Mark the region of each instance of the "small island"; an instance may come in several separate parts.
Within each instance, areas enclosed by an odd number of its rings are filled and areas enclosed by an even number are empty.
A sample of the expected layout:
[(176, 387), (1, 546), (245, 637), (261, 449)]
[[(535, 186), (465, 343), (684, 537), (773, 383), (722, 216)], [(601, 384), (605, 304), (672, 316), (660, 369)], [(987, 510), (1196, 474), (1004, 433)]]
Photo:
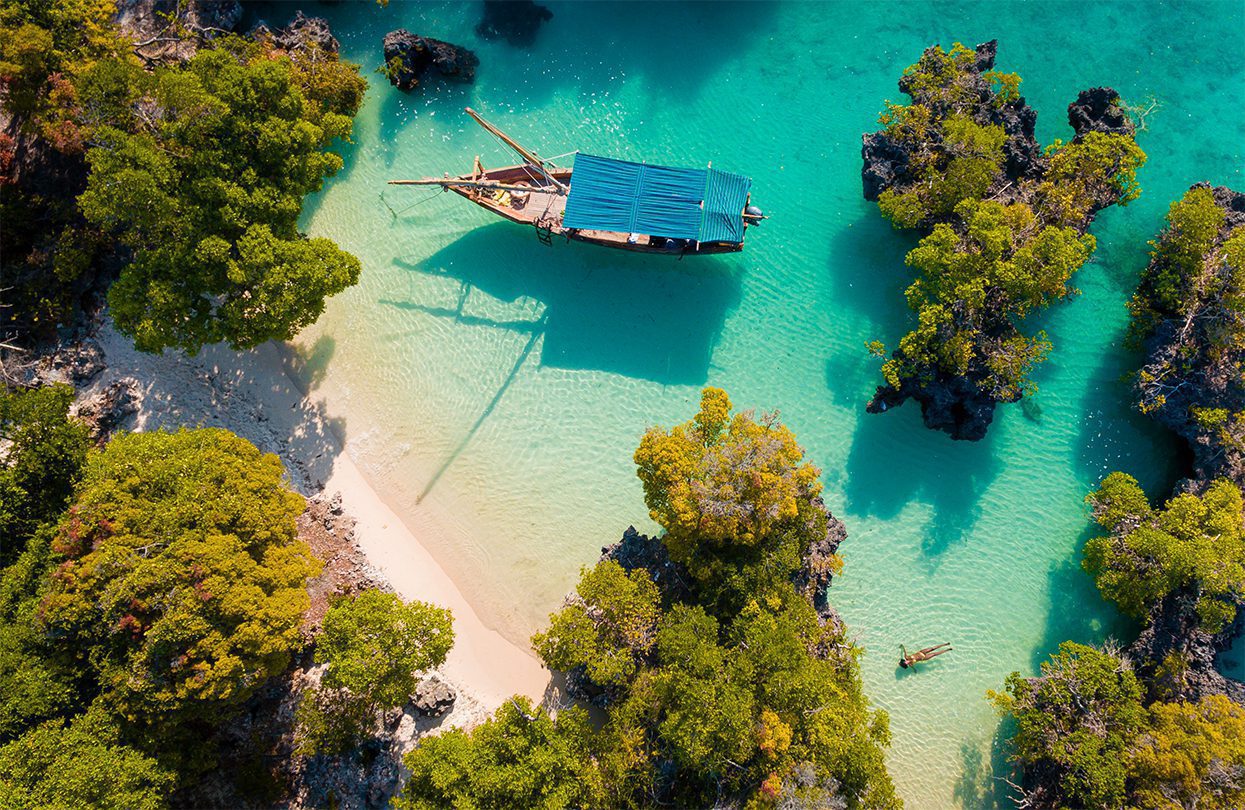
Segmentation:
[[(980, 440), (986, 433), (997, 403), (1015, 402), (1035, 390), (1030, 371), (1052, 348), (1044, 333), (1028, 335), (1020, 331), (1026, 316), (1075, 294), (1070, 279), (1095, 251), (1095, 239), (1086, 233), (1096, 213), (1109, 205), (1129, 203), (1140, 193), (1134, 174), (1147, 158), (1135, 142), (1135, 127), (1116, 91), (1103, 87), (1083, 91), (1067, 110), (1074, 137), (1041, 149), (1034, 136), (1036, 114), (1020, 94), (1020, 76), (994, 70), (997, 46), (994, 41), (969, 49), (957, 43), (948, 52), (935, 45), (905, 71), (898, 88), (913, 102), (907, 106), (890, 104), (880, 118), (883, 130), (864, 136), (862, 177), (865, 195), (896, 228), (914, 229), (926, 234), (905, 260), (919, 275), (906, 292), (908, 306), (916, 315), (916, 326), (900, 340), (881, 369), (884, 380), (867, 406), (870, 413), (882, 413), (912, 398), (920, 402), (925, 425), (961, 440)], [(869, 349), (884, 358), (885, 344), (874, 340)]]

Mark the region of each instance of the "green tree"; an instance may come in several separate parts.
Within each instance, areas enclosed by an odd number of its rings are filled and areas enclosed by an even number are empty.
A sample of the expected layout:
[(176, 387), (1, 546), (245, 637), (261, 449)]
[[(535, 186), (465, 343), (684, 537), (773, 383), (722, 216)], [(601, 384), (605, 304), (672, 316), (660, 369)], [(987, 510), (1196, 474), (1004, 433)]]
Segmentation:
[(320, 569), (306, 545), (296, 538), (295, 518), (303, 509), (303, 499), (283, 487), (280, 460), (220, 428), (120, 435), (101, 453), (91, 457), (72, 507), (61, 523), (53, 547), (63, 558), (40, 605), (42, 631), (63, 648), (79, 650), (98, 682), (105, 704), (133, 723), (164, 723), (193, 718), (219, 720), (222, 711), (245, 701), (266, 679), (285, 669), (299, 640), (300, 617), (310, 604), (305, 581)]
[(403, 603), (398, 596), (372, 589), (337, 602), (327, 612), (316, 644), (315, 661), (329, 665), (322, 678), (322, 688), (308, 692), (298, 710), (304, 751), (330, 753), (342, 750), (373, 725), (377, 711), (404, 705), (415, 691), (421, 671), (442, 665), (454, 641), (451, 611), (423, 602)]
[(0, 391), (0, 440), (8, 444), (0, 458), (0, 565), (10, 564), (25, 548), (29, 538), (39, 526), (57, 519), (63, 511), (78, 480), (90, 445), (89, 429), (83, 424), (67, 415), (74, 398), (74, 390), (65, 384), (21, 391)]
[(658, 589), (644, 570), (626, 571), (615, 561), (601, 561), (591, 570), (583, 569), (575, 596), (564, 608), (550, 617), (551, 625), (548, 631), (536, 634), (531, 641), (534, 648), (549, 668), (566, 671), (582, 666), (591, 682), (604, 687), (622, 687), (631, 681), (655, 641), (657, 623), (661, 614)]
[(707, 388), (702, 393), (700, 412), (690, 421), (669, 430), (649, 428), (634, 455), (651, 517), (667, 530), (664, 542), (674, 559), (688, 566), (695, 577), (709, 578), (714, 559), (739, 554), (753, 558), (782, 525), (802, 519), (820, 491), (819, 470), (805, 459), (791, 431), (777, 420), (777, 412), (755, 419), (752, 410), (731, 415), (731, 401), (721, 389)]
[(174, 775), (160, 767), (156, 761), (122, 742), (117, 727), (97, 708), (66, 723), (58, 720), (47, 722), (0, 748), (0, 805), (11, 810), (43, 810), (48, 807), (69, 810), (158, 810), (167, 806), (167, 797), (174, 784)]
[[(326, 298), (357, 282), (360, 262), (327, 239), (302, 237), (296, 227), (303, 199), (343, 166), (341, 157), (324, 149), (336, 139), (348, 137), (362, 90), (357, 71), (339, 66), (332, 71), (295, 65), (288, 57), (271, 58), (256, 46), (230, 41), (225, 46), (201, 51), (182, 68), (159, 69), (142, 86), (138, 124), (123, 120), (95, 130), (97, 145), (88, 152), (91, 175), (78, 204), (89, 222), (117, 236), (135, 254), (108, 295), (116, 325), (147, 352), (176, 346), (195, 353), (204, 344), (225, 340), (236, 348), (251, 347), (271, 339), (287, 339), (319, 316)], [(96, 93), (117, 107), (116, 97)]]
[(441, 665), (453, 644), (452, 616), (449, 610), (421, 602), (404, 603), (398, 596), (372, 589), (334, 604), (325, 616), (315, 655), (317, 662), (330, 665), (323, 679), (326, 686), (348, 689), (379, 707), (401, 706), (414, 691), (420, 672)]
[(1004, 693), (990, 693), (997, 708), (1015, 719), (1016, 731), (1010, 743), (1012, 760), (1043, 774), (1044, 785), (1056, 790), (1055, 796), (1044, 794), (1043, 806), (1058, 807), (1113, 808), (1127, 806), (1128, 753), (1146, 726), (1147, 718), (1141, 684), (1125, 662), (1113, 654), (1066, 641), (1059, 652), (1041, 665), (1041, 678), (1029, 680), (1014, 672), (1007, 679)]
[(1181, 588), (1193, 588), (1198, 595), (1197, 610), (1201, 624), (1208, 632), (1217, 632), (1233, 622), (1239, 605), (1245, 600), (1245, 507), (1240, 490), (1225, 478), (1212, 482), (1201, 496), (1186, 492), (1171, 498), (1163, 508), (1154, 511), (1134, 478), (1117, 471), (1106, 478), (1099, 490), (1089, 496), (1097, 522), (1110, 533), (1090, 540), (1086, 545), (1084, 567), (1096, 579), (1100, 592), (1132, 617), (1143, 618), (1167, 595)]
[(592, 756), (596, 735), (583, 709), (574, 708), (560, 711), (554, 719), (542, 708), (533, 708), (527, 698), (512, 698), (499, 709), (495, 716), (469, 733), (456, 728), (424, 740), (403, 760), (411, 775), (402, 793), (392, 803), (399, 810), (424, 810), (519, 807), (547, 810), (601, 806), (602, 784)]
[(0, 743), (11, 740), (36, 723), (63, 715), (90, 699), (90, 688), (84, 664), (70, 655), (57, 654), (61, 651), (37, 629), (40, 612), (40, 601), (49, 584), (49, 574), (55, 563), (51, 543), (56, 528), (49, 524), (38, 529), (16, 561), (0, 572)]

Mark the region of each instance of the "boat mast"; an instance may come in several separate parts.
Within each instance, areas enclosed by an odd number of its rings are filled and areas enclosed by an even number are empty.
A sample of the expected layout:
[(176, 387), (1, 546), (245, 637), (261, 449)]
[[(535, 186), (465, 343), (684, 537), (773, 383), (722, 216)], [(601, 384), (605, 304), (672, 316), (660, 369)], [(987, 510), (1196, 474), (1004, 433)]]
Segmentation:
[(567, 193), (568, 187), (553, 177), (546, 167), (544, 161), (539, 156), (522, 146), (496, 127), (485, 120), (471, 108), (467, 107), (465, 111), (480, 125), (516, 152), (541, 172), (546, 178), (551, 183), (563, 194)]

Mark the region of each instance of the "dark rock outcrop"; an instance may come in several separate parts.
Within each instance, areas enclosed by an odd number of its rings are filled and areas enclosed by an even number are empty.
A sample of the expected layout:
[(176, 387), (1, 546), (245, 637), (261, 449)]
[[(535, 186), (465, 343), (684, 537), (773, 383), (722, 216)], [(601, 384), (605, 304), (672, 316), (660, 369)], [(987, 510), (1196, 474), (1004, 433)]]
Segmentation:
[(660, 538), (640, 534), (633, 525), (624, 532), (620, 542), (601, 548), (601, 560), (612, 560), (628, 571), (646, 570), (656, 585), (664, 603), (684, 601), (690, 598), (690, 576), (683, 566), (671, 560), (665, 545)]
[(439, 77), (452, 80), (469, 82), (473, 80), (479, 61), (475, 54), (468, 49), (438, 40), (415, 35), (404, 29), (399, 29), (386, 34), (383, 44), (385, 61), (390, 82), (401, 90), (409, 90), (419, 85), (427, 72), (433, 69)]
[(423, 716), (438, 717), (445, 714), (451, 710), (457, 698), (455, 690), (438, 676), (433, 675), (426, 678), (417, 685), (415, 693), (411, 697), (411, 706)]
[(910, 397), (920, 403), (924, 423), (928, 428), (945, 432), (954, 440), (976, 441), (984, 438), (992, 422), (997, 400), (980, 391), (971, 378), (937, 374), (934, 379), (923, 384), (911, 379), (904, 379), (899, 390), (889, 386), (879, 386), (866, 407), (867, 413), (878, 414), (899, 406)]
[(90, 428), (92, 437), (98, 445), (103, 446), (115, 431), (125, 426), (131, 416), (137, 413), (142, 399), (142, 387), (135, 378), (125, 377), (112, 382), (93, 394), (89, 395), (73, 406), (72, 413), (85, 422)]
[(1119, 106), (1119, 95), (1114, 89), (1107, 87), (1094, 87), (1080, 92), (1077, 98), (1068, 108), (1068, 121), (1079, 137), (1092, 131), (1124, 135), (1132, 135), (1134, 131), (1134, 124)]
[(135, 43), (135, 49), (139, 56), (149, 63), (170, 63), (183, 62), (193, 57), (203, 41), (234, 30), (243, 15), (240, 0), (120, 0), (115, 19), (122, 33)]
[(274, 49), (291, 54), (312, 50), (319, 50), (337, 55), (339, 48), (339, 42), (332, 34), (328, 23), (325, 19), (317, 17), (307, 17), (300, 9), (285, 27), (274, 30), (270, 29), (266, 23), (261, 22), (252, 29), (248, 36), (257, 41), (268, 40)]
[(1196, 607), (1198, 599), (1196, 592), (1183, 591), (1169, 595), (1151, 611), (1148, 624), (1140, 635), (1125, 651), (1140, 678), (1147, 685), (1150, 700), (1195, 702), (1208, 695), (1221, 693), (1245, 707), (1245, 683), (1224, 676), (1216, 666), (1217, 655), (1228, 647), (1235, 628), (1213, 635), (1201, 629)]
[(822, 500), (818, 497), (815, 502), (825, 513), (827, 520), (826, 533), (817, 541), (811, 544), (801, 562), (801, 567), (792, 575), (791, 582), (814, 606), (823, 622), (841, 623), (838, 615), (828, 601), (828, 593), (832, 582), (834, 570), (838, 562), (837, 550), (847, 536), (846, 525), (826, 509)]
[(534, 42), (536, 34), (543, 23), (552, 19), (553, 15), (549, 8), (529, 0), (483, 0), (483, 16), (475, 29), (477, 35), (486, 40), (505, 39), (510, 45), (528, 47)]

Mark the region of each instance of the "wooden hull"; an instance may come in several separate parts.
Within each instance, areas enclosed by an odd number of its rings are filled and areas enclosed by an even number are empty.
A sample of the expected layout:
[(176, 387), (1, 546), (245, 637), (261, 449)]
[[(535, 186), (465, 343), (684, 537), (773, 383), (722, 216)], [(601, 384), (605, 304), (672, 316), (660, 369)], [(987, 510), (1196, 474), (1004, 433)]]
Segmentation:
[[(663, 237), (637, 236), (619, 232), (564, 228), (561, 221), (567, 198), (529, 165), (523, 164), (448, 179), (454, 181), (495, 183), (513, 187), (521, 187), (530, 191), (500, 191), (466, 186), (448, 185), (449, 189), (495, 215), (516, 223), (535, 227), (540, 233), (600, 246), (635, 252), (678, 256), (742, 252), (743, 243), (719, 242), (698, 244), (690, 240), (669, 240)], [(565, 186), (571, 181), (572, 169), (551, 169), (551, 175)]]

